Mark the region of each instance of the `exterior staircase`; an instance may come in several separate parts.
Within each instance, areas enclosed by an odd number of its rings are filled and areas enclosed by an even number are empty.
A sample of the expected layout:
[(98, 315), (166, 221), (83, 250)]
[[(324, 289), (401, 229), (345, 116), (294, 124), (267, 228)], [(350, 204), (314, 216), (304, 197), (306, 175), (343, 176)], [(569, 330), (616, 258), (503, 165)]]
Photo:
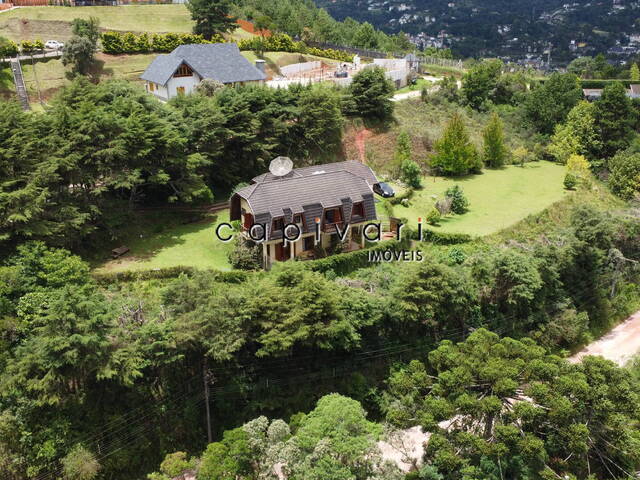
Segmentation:
[(26, 88), (24, 81), (23, 74), (20, 62), (18, 58), (14, 58), (16, 59), (11, 59), (10, 64), (14, 79), (14, 82), (16, 86), (17, 95), (22, 107), (25, 111), (30, 109), (28, 96)]

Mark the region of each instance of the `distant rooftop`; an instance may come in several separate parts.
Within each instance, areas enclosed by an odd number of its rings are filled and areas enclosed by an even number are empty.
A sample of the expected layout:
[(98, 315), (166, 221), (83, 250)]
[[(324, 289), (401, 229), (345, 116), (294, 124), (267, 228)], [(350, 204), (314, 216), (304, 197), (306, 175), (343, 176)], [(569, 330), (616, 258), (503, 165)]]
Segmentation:
[(179, 46), (169, 54), (157, 56), (141, 76), (141, 79), (164, 86), (183, 63), (187, 65), (202, 78), (213, 79), (225, 84), (239, 82), (266, 80), (266, 75), (243, 57), (236, 43), (218, 43), (214, 44), (191, 44)]

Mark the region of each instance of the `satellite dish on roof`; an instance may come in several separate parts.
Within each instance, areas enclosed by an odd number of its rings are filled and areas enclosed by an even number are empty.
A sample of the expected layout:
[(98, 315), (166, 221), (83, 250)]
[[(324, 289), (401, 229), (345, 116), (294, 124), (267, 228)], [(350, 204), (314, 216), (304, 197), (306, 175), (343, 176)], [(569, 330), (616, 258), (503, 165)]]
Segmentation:
[(269, 169), (272, 174), (279, 177), (286, 175), (291, 172), (293, 167), (293, 163), (289, 157), (279, 156), (270, 162)]

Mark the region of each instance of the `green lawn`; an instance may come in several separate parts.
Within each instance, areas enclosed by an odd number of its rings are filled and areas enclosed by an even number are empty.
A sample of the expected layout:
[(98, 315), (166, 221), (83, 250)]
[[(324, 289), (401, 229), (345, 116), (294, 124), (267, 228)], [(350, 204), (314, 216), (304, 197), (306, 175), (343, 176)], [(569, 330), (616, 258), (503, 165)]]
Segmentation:
[[(0, 34), (15, 41), (40, 39), (44, 41), (51, 39), (65, 41), (71, 37), (71, 21), (75, 18), (82, 18), (97, 17), (100, 21), (100, 27), (104, 30), (114, 30), (140, 32), (191, 32), (193, 25), (189, 12), (184, 4), (162, 4), (156, 5), (103, 6), (87, 7), (62, 7), (58, 6), (24, 7), (0, 13)], [(254, 35), (239, 28), (229, 35), (235, 39), (248, 38)]]
[(394, 216), (402, 218), (407, 218), (411, 226), (415, 226), (419, 217), (424, 218), (435, 202), (433, 195), (438, 199), (443, 197), (446, 189), (455, 184), (460, 185), (469, 200), (470, 206), (469, 211), (462, 215), (453, 215), (443, 219), (439, 227), (430, 227), (442, 232), (457, 233), (464, 233), (476, 236), (492, 234), (512, 225), (529, 215), (540, 212), (567, 194), (562, 185), (566, 167), (549, 162), (527, 163), (525, 167), (511, 166), (496, 170), (485, 169), (481, 175), (472, 175), (459, 178), (426, 177), (423, 182), (423, 189), (415, 193), (408, 207), (398, 205), (394, 207)]
[(223, 243), (216, 238), (215, 233), (216, 225), (220, 222), (226, 222), (229, 218), (228, 210), (223, 210), (208, 221), (176, 226), (159, 233), (148, 233), (123, 242), (131, 251), (120, 259), (108, 261), (97, 268), (98, 272), (133, 270), (148, 270), (176, 266), (190, 266), (204, 269), (209, 268), (221, 270), (231, 270), (227, 257), (227, 253), (232, 247), (232, 243)]
[(433, 83), (422, 78), (418, 78), (415, 84), (411, 84), (404, 87), (395, 91), (395, 94), (402, 93), (411, 92), (409, 91), (421, 90), (423, 87), (428, 86), (426, 87), (433, 85)]
[(184, 4), (163, 4), (159, 5), (100, 6), (90, 7), (63, 7), (53, 6), (31, 7), (23, 7), (6, 12), (0, 14), (0, 25), (13, 18), (42, 21), (57, 21), (70, 22), (75, 18), (82, 18), (97, 17), (100, 21), (100, 27), (104, 29), (156, 32), (191, 32), (192, 24), (189, 11)]
[[(32, 103), (37, 103), (39, 99), (37, 85), (39, 85), (41, 94), (44, 100), (48, 100), (63, 86), (69, 82), (66, 74), (67, 70), (59, 59), (38, 60), (34, 64), (29, 60), (21, 61), (26, 86)], [(96, 57), (96, 67), (91, 75), (93, 79), (102, 81), (112, 78), (121, 78), (135, 82), (141, 82), (139, 77), (157, 54), (117, 55), (107, 55), (99, 53)], [(12, 99), (15, 95), (15, 88), (9, 67), (0, 69), (0, 96)]]

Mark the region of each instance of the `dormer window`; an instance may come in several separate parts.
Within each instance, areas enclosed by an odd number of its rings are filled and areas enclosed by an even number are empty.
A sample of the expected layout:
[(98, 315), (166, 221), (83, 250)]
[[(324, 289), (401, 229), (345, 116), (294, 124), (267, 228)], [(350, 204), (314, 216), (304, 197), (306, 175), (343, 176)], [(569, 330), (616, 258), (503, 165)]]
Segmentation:
[(276, 218), (275, 220), (274, 218), (273, 225), (274, 231), (282, 231), (284, 227), (284, 222), (283, 218)]
[(332, 208), (334, 209), (329, 209), (325, 211), (325, 219), (326, 223), (331, 224), (337, 223), (342, 221), (342, 217), (341, 212), (339, 208)]
[(364, 204), (361, 202), (353, 204), (353, 211), (352, 216), (359, 217), (365, 217)]
[(189, 77), (193, 75), (191, 68), (187, 65), (183, 63), (179, 66), (174, 75), (174, 77)]

